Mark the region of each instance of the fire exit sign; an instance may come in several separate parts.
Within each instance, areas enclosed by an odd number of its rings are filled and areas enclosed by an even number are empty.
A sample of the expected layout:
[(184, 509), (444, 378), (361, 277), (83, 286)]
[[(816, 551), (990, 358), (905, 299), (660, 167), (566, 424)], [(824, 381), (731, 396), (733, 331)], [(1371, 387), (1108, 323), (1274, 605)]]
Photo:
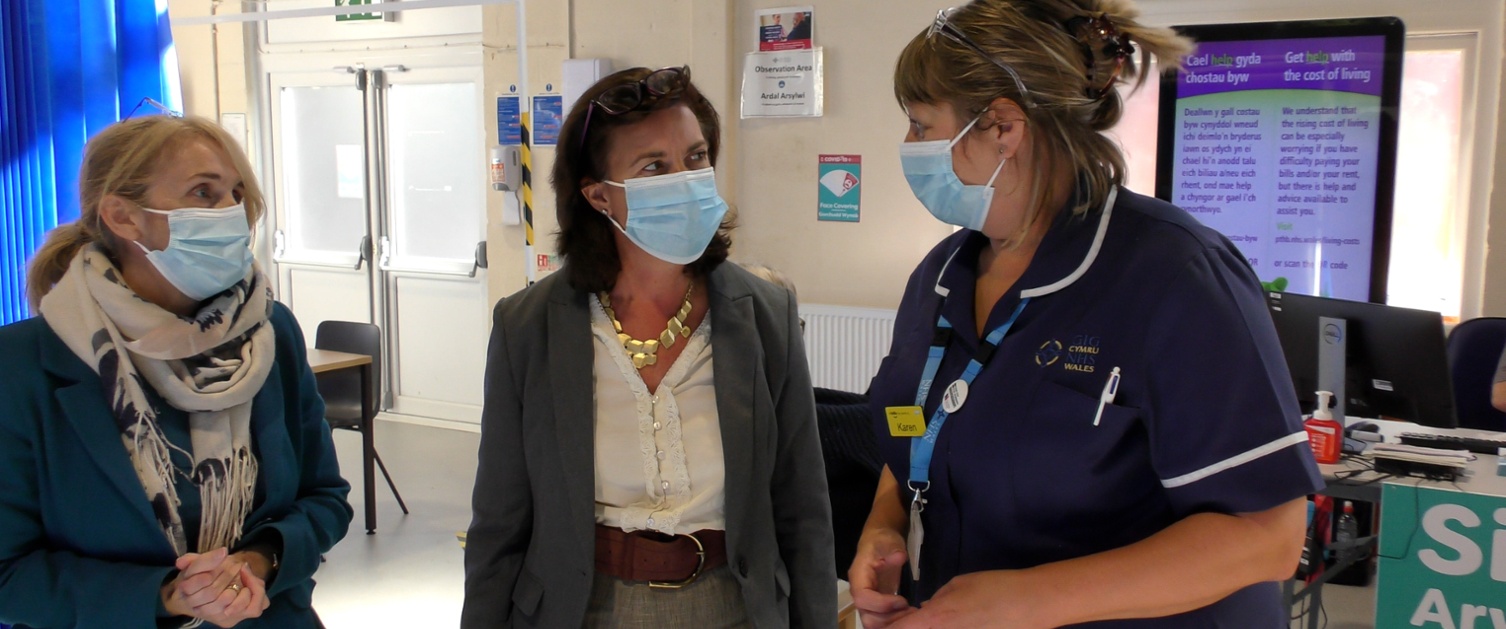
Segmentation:
[[(383, 20), (385, 16), (391, 15), (384, 12), (372, 12), (370, 13), (358, 13), (335, 15), (336, 22), (372, 20)], [(335, 6), (349, 6), (372, 5), (380, 2), (383, 0), (335, 0)]]

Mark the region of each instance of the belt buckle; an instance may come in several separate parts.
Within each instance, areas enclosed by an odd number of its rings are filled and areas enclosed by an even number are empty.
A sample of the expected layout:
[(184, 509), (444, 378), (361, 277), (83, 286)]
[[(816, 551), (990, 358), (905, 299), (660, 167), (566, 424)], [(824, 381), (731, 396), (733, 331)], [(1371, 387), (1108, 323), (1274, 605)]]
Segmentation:
[(697, 565), (693, 573), (686, 579), (679, 581), (648, 581), (649, 588), (660, 589), (679, 589), (689, 585), (697, 580), (704, 566), (706, 553), (705, 548), (701, 541), (692, 534), (682, 534), (693, 541), (697, 547)]

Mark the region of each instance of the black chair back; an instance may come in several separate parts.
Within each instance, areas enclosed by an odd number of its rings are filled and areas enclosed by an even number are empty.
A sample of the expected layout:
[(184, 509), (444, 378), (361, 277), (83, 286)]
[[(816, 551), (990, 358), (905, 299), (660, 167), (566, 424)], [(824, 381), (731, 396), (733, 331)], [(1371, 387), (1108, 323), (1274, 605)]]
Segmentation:
[(846, 578), (846, 573), (855, 557), (856, 547), (871, 508), (883, 465), (871, 419), (867, 395), (815, 387), (814, 393), (817, 409), (818, 430), (824, 458), (829, 500), (832, 511), (835, 548), (835, 567), (839, 578)]
[[(357, 354), (364, 354), (372, 357), (369, 407), (373, 416), (380, 409), (382, 361), (380, 328), (374, 324), (332, 320), (321, 322), (316, 331), (315, 348)], [(361, 416), (361, 384), (359, 371), (346, 369), (318, 375), (318, 390), (325, 401), (327, 419), (332, 427), (358, 429), (369, 419)]]
[(1452, 377), (1457, 415), (1461, 427), (1498, 431), (1506, 431), (1506, 413), (1496, 410), (1491, 403), (1491, 391), (1495, 372), (1506, 344), (1506, 318), (1484, 317), (1461, 322), (1453, 329), (1448, 337), (1447, 352)]

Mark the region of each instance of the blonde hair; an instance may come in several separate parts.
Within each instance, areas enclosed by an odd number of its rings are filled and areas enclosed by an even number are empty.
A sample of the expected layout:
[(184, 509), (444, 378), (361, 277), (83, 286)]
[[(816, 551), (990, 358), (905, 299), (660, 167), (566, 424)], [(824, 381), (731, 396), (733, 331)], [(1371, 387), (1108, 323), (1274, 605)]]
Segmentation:
[(797, 296), (796, 288), (793, 282), (783, 273), (769, 266), (759, 263), (743, 263), (739, 265), (755, 276), (774, 285), (788, 290), (792, 296)]
[[(949, 14), (946, 23), (988, 54), (990, 58), (941, 33), (921, 32), (910, 41), (897, 60), (894, 78), (895, 96), (903, 108), (907, 103), (950, 104), (964, 121), (982, 113), (999, 97), (1012, 100), (1023, 109), (1039, 166), (1031, 183), (1031, 202), (1021, 229), (1022, 236), (1040, 219), (1051, 220), (1056, 209), (1046, 205), (1065, 191), (1050, 189), (1056, 174), (1070, 168), (1076, 180), (1086, 184), (1088, 194), (1074, 198), (1073, 214), (1081, 214), (1103, 203), (1110, 189), (1124, 181), (1126, 167), (1122, 152), (1104, 133), (1118, 122), (1123, 112), (1123, 101), (1114, 87), (1133, 79), (1136, 90), (1147, 80), (1143, 71), (1155, 56), (1164, 72), (1180, 68), (1182, 58), (1193, 51), (1193, 43), (1169, 29), (1144, 26), (1136, 21), (1139, 12), (1129, 0), (975, 0)], [(1126, 40), (1138, 48), (1139, 63), (1131, 50), (1118, 47)], [(1007, 65), (1018, 73), (1019, 83), (999, 64)], [(981, 120), (977, 128), (992, 126)]]
[(80, 211), (78, 220), (53, 229), (30, 263), (27, 281), (28, 298), (35, 312), (41, 300), (60, 280), (79, 251), (88, 244), (97, 244), (116, 256), (118, 243), (101, 219), (100, 205), (106, 195), (115, 195), (134, 203), (142, 204), (164, 154), (191, 139), (203, 139), (225, 153), (243, 180), (242, 197), (250, 224), (258, 223), (265, 210), (264, 200), (248, 160), (238, 144), (219, 126), (204, 118), (156, 115), (134, 118), (112, 124), (88, 141), (82, 159), (79, 182)]

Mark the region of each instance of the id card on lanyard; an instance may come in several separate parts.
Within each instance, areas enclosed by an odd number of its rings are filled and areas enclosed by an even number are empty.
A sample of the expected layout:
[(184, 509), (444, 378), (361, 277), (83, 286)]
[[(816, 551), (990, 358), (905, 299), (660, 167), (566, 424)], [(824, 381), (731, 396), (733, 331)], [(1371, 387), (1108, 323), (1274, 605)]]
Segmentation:
[[(924, 537), (921, 515), (925, 506), (924, 492), (929, 489), (929, 468), (938, 436), (949, 415), (958, 411), (967, 400), (969, 388), (976, 377), (992, 358), (1002, 340), (1014, 324), (1030, 300), (1027, 296), (1021, 300), (1007, 320), (988, 334), (958, 379), (948, 385), (922, 435), (911, 438), (909, 488), (914, 492), (909, 511), (910, 523), (907, 546), (912, 578), (919, 580), (920, 553)], [(938, 316), (935, 332), (917, 391), (915, 409), (924, 407), (950, 340), (953, 327), (943, 314)]]

